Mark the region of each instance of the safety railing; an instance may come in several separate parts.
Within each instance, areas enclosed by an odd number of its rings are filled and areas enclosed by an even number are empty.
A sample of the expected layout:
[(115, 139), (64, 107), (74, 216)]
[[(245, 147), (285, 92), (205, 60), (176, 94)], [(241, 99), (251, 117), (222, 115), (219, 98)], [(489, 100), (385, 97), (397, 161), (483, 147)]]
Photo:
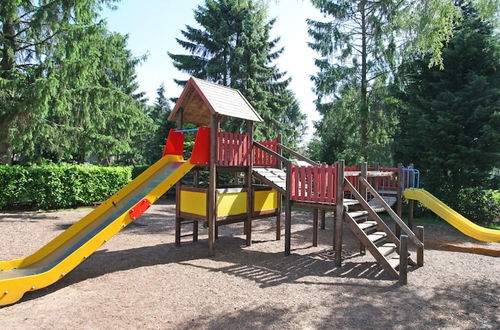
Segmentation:
[(419, 188), (420, 186), (420, 171), (416, 169), (412, 168), (403, 168), (402, 183), (403, 189)]
[(248, 166), (249, 162), (249, 134), (239, 134), (235, 133), (223, 132), (219, 131), (217, 134), (217, 166)]
[(313, 202), (335, 203), (336, 199), (337, 165), (327, 165), (323, 164), (318, 166), (291, 166), (291, 197), (293, 200)]
[[(278, 160), (276, 156), (272, 154), (261, 148), (259, 148), (254, 145), (253, 150), (254, 160), (253, 165), (256, 166), (277, 167), (278, 163)], [(274, 152), (274, 153), (278, 154), (278, 143), (275, 139), (274, 141), (265, 141), (259, 142), (259, 144)]]

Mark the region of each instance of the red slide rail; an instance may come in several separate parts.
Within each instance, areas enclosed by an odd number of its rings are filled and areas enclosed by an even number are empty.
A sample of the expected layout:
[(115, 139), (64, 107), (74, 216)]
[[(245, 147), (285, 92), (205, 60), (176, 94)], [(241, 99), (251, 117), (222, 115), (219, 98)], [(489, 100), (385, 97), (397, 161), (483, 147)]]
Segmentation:
[(336, 203), (336, 200), (337, 165), (322, 165), (313, 167), (311, 166), (292, 166), (291, 179), (291, 197), (293, 200), (314, 202), (332, 203)]
[(248, 166), (249, 162), (249, 137), (248, 133), (244, 134), (231, 133), (227, 132), (218, 132), (217, 137), (217, 166)]

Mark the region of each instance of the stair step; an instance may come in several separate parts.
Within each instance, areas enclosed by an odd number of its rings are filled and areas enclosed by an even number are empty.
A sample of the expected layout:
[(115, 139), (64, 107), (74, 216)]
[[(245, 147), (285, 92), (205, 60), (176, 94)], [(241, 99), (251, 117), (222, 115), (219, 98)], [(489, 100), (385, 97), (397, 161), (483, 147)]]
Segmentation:
[(377, 222), (375, 221), (366, 221), (358, 224), (359, 228), (365, 231), (372, 228), (376, 228)]
[(396, 253), (394, 253), (387, 258), (388, 262), (394, 269), (398, 270), (400, 262), (400, 259), (398, 254)]
[(376, 245), (379, 242), (386, 239), (387, 238), (387, 234), (386, 233), (381, 231), (377, 231), (368, 235), (367, 236), (370, 241)]
[(396, 251), (396, 244), (392, 243), (386, 243), (376, 248), (379, 250), (379, 251), (384, 257), (387, 256)]
[(349, 216), (350, 216), (354, 219), (356, 220), (356, 218), (365, 217), (369, 214), (368, 213), (367, 211), (354, 211), (352, 212), (348, 212)]

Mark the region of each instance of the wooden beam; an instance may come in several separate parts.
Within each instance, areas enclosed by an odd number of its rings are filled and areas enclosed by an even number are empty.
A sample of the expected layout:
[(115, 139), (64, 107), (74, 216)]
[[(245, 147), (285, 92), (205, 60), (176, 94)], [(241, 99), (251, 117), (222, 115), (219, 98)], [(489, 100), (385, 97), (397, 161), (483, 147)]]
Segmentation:
[(300, 160), (302, 160), (313, 166), (319, 166), (320, 164), (304, 156), (289, 148), (278, 142), (278, 148), (281, 149), (285, 150), (285, 151), (294, 156)]
[(419, 240), (423, 243), (424, 243), (421, 247), (417, 247), (417, 252), (416, 250), (417, 258), (417, 264), (420, 268), (421, 267), (424, 265), (424, 245), (425, 247), (424, 238), (424, 227), (422, 226), (417, 226), (416, 229), (416, 235)]
[(344, 160), (339, 160), (337, 168), (337, 178), (336, 189), (337, 193), (336, 200), (336, 212), (335, 216), (334, 239), (334, 244), (335, 254), (334, 258), (336, 266), (340, 267), (342, 259), (341, 255), (342, 251), (342, 237), (344, 210), (343, 199), (344, 201), (344, 169), (345, 165)]
[(399, 283), (404, 285), (407, 284), (408, 259), (408, 236), (407, 236), (403, 234), (400, 238), (400, 248), (399, 253), (400, 257), (399, 266)]
[[(181, 222), (182, 220), (180, 214), (180, 205), (181, 201), (180, 199), (181, 195), (180, 192), (182, 187), (180, 179), (175, 185), (176, 197), (176, 204), (175, 227), (175, 245), (180, 247), (181, 243)], [(178, 109), (178, 113), (176, 119), (176, 129), (183, 129), (183, 122), (184, 108), (182, 107)]]
[(246, 231), (246, 246), (250, 246), (251, 244), (252, 225), (253, 205), (253, 195), (252, 182), (253, 160), (253, 148), (251, 147), (253, 144), (253, 122), (249, 120), (246, 121), (247, 127), (247, 133), (249, 133), (249, 161), (248, 165), (246, 178), (247, 194), (247, 219), (245, 223), (246, 228), (245, 233)]
[(418, 247), (422, 247), (423, 244), (408, 227), (404, 222), (394, 211), (378, 193), (372, 186), (368, 184), (366, 180), (360, 177), (360, 182), (366, 186), (368, 191), (376, 198), (391, 217), (399, 226), (403, 231), (414, 243)]
[(320, 209), (320, 229), (325, 230), (326, 226), (326, 211), (324, 209)]
[[(396, 213), (400, 219), (402, 216), (402, 195), (403, 187), (402, 185), (403, 167), (402, 163), (398, 163), (397, 168), (398, 168), (397, 175), (397, 192), (396, 199), (397, 197), (396, 204)], [(401, 233), (401, 229), (400, 225), (396, 222), (395, 227), (395, 232), (397, 237), (399, 237)]]
[(318, 211), (320, 211), (316, 208), (314, 209), (313, 210), (313, 229), (312, 244), (315, 248), (318, 244)]
[(212, 114), (210, 124), (210, 148), (209, 171), (208, 205), (208, 251), (210, 256), (214, 256), (215, 252), (216, 221), (217, 214), (216, 213), (216, 182), (217, 140), (218, 122), (218, 118), (217, 114)]
[(290, 255), (291, 251), (291, 217), (292, 207), (291, 202), (292, 204), (291, 197), (291, 179), (292, 163), (288, 161), (286, 163), (286, 186), (287, 188), (285, 192), (286, 207), (285, 210), (285, 255)]

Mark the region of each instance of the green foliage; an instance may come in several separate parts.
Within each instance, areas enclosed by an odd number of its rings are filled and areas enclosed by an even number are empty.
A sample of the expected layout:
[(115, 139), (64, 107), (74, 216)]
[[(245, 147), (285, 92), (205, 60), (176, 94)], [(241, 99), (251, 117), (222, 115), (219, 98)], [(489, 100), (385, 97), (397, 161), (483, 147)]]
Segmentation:
[(500, 162), (500, 93), (499, 52), (498, 43), (493, 33), (492, 26), (480, 20), (472, 8), (465, 6), (465, 16), (463, 22), (456, 30), (447, 47), (442, 50), (444, 69), (429, 68), (429, 57), (420, 58), (408, 64), (403, 74), (407, 76), (401, 92), (404, 104), (400, 112), (400, 131), (398, 135), (396, 148), (397, 158), (407, 162), (413, 162), (417, 168), (425, 170), (424, 176), (426, 188), (445, 199), (453, 200), (453, 195), (464, 188), (491, 187), (490, 181), (496, 179), (491, 174)]
[(6, 154), (11, 151), (18, 162), (41, 162), (45, 159), (56, 161), (71, 161), (82, 162), (90, 158), (100, 163), (108, 164), (117, 159), (123, 163), (140, 155), (133, 147), (133, 143), (149, 132), (152, 124), (146, 115), (145, 101), (142, 94), (136, 92), (138, 86), (135, 80), (135, 68), (142, 59), (133, 57), (130, 51), (126, 49), (127, 37), (108, 32), (103, 22), (97, 22), (100, 5), (113, 2), (92, 0), (76, 1), (70, 0), (13, 2), (8, 0), (8, 5), (0, 11), (0, 19), (3, 29), (0, 33), (1, 62), (0, 75), (0, 157), (6, 158)]
[(103, 167), (83, 165), (64, 165), (22, 166), (0, 166), (0, 208), (22, 205), (38, 208), (47, 209), (72, 207), (102, 202), (128, 183), (131, 179), (131, 167)]
[(157, 96), (154, 105), (150, 109), (148, 115), (151, 119), (154, 125), (142, 150), (145, 150), (145, 160), (147, 164), (152, 164), (161, 158), (165, 143), (169, 130), (175, 128), (176, 126), (175, 122), (167, 120), (172, 110), (165, 95), (165, 88), (163, 84), (157, 89)]
[[(176, 68), (191, 75), (240, 90), (266, 122), (256, 126), (256, 136), (257, 140), (275, 138), (278, 134), (282, 135), (284, 142), (293, 145), (299, 141), (300, 129), (304, 127), (305, 115), (301, 113), (295, 96), (287, 88), (290, 80), (284, 78), (285, 74), (278, 69), (273, 63), (284, 49), (275, 50), (279, 39), (270, 39), (270, 32), (275, 20), (268, 21), (266, 10), (259, 2), (251, 0), (206, 0), (204, 5), (198, 6), (194, 13), (195, 19), (201, 26), (201, 30), (188, 25), (182, 32), (184, 39), (176, 40), (190, 55), (168, 53)], [(222, 122), (222, 129), (238, 133), (244, 131), (243, 121), (229, 119)], [(176, 81), (182, 85), (185, 81)]]
[(459, 191), (459, 192), (456, 196), (456, 200), (450, 202), (457, 206), (456, 211), (463, 215), (465, 217), (472, 221), (482, 223), (496, 225), (500, 225), (500, 190), (483, 190), (479, 188), (466, 188)]

